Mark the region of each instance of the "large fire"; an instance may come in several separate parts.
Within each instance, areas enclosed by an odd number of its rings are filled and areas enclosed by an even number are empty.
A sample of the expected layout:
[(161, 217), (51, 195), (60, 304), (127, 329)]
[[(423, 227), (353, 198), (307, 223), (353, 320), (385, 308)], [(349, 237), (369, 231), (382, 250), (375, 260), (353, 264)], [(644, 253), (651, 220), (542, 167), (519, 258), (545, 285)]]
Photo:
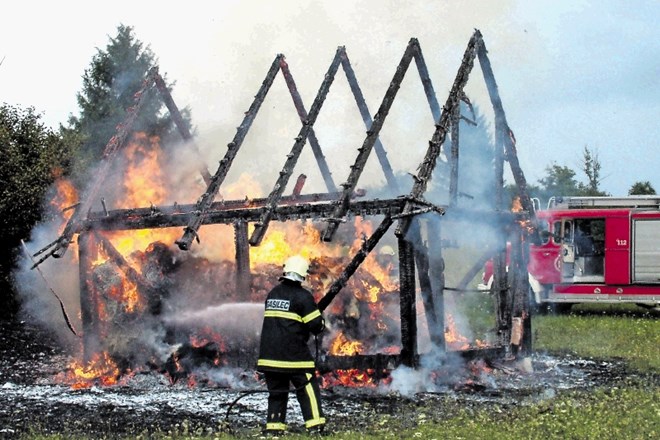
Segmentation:
[[(308, 283), (317, 301), (374, 229), (370, 220), (355, 217), (352, 238), (328, 243), (321, 242), (319, 228), (312, 222), (293, 221), (272, 224), (260, 246), (250, 248), (251, 292), (235, 292), (235, 285), (228, 281), (234, 276), (234, 258), (233, 231), (226, 226), (210, 226), (202, 228), (200, 234), (203, 245), (182, 256), (170, 245), (181, 236), (181, 228), (107, 232), (102, 233), (107, 243), (97, 243), (98, 250), (90, 266), (93, 293), (100, 336), (114, 342), (107, 346), (101, 341), (100, 349), (87, 363), (77, 360), (70, 365), (70, 371), (58, 377), (74, 387), (116, 384), (120, 377), (140, 368), (138, 364), (119, 369), (118, 360), (124, 362), (130, 357), (118, 350), (127, 346), (135, 350), (135, 345), (115, 342), (113, 333), (137, 328), (138, 323), (155, 314), (161, 313), (160, 301), (174, 294), (188, 294), (192, 282), (206, 283), (206, 290), (216, 290), (215, 302), (228, 301), (231, 297), (254, 303), (262, 303), (266, 293), (277, 280), (283, 259), (292, 254), (301, 254), (312, 261)], [(324, 347), (328, 354), (338, 356), (381, 353), (398, 354), (398, 276), (393, 272), (395, 261), (382, 262), (372, 251), (342, 293), (326, 311), (326, 319), (332, 330), (324, 342)], [(122, 208), (153, 206), (171, 203), (163, 156), (157, 140), (138, 133), (124, 151), (126, 167), (121, 181), (122, 195), (113, 201), (113, 207)], [(210, 364), (218, 366), (227, 363), (218, 356), (232, 350), (227, 336), (208, 328), (203, 328), (190, 335), (184, 345), (191, 349), (213, 348), (215, 354), (209, 358)], [(326, 384), (341, 384), (345, 386), (375, 386), (374, 371), (342, 370), (324, 378)], [(261, 189), (252, 176), (242, 175), (238, 182), (223, 189), (222, 198), (227, 199), (249, 199), (261, 195)], [(163, 371), (174, 377), (185, 369), (183, 351), (174, 351)], [(71, 206), (77, 198), (71, 185), (61, 181), (56, 202), (61, 207)], [(193, 280), (173, 281), (174, 271), (180, 270), (184, 262), (194, 268)], [(453, 334), (452, 321), (448, 320), (446, 340), (453, 347), (464, 347), (469, 342)], [(191, 293), (181, 304), (203, 308), (203, 303), (195, 304), (195, 294)], [(155, 353), (145, 355), (151, 364), (157, 362)], [(120, 256), (120, 263), (107, 247), (113, 247)], [(227, 297), (217, 297), (218, 286), (223, 286), (219, 291)], [(187, 377), (188, 383), (195, 383), (195, 378)]]

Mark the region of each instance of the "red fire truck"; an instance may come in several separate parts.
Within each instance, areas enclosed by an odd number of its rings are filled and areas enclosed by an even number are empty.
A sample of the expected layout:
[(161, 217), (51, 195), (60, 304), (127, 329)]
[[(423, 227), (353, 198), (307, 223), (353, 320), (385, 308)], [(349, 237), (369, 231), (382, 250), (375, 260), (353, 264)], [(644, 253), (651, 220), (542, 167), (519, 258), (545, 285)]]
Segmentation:
[[(660, 308), (660, 196), (630, 196), (626, 197), (557, 197), (550, 200), (546, 210), (537, 210), (535, 214), (539, 225), (541, 243), (530, 245), (528, 268), (532, 306), (552, 306), (557, 310), (567, 310), (572, 304), (588, 302), (613, 303), (633, 303), (649, 307)], [(492, 284), (492, 260), (485, 267), (481, 289), (489, 291)]]

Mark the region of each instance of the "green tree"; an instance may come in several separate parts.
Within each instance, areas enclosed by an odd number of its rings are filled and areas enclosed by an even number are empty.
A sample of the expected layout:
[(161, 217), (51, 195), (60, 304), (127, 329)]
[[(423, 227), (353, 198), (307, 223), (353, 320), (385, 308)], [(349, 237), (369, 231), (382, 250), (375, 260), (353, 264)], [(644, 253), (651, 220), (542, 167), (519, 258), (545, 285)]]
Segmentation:
[(609, 194), (600, 190), (601, 178), (600, 174), (601, 168), (601, 164), (599, 160), (597, 151), (592, 151), (585, 145), (583, 152), (582, 170), (585, 174), (587, 178), (587, 184), (579, 183), (578, 186), (578, 195), (589, 196), (607, 196)]
[(576, 177), (575, 171), (566, 166), (561, 166), (555, 163), (554, 163), (546, 168), (546, 177), (539, 179), (541, 195), (546, 199), (553, 196), (578, 195), (580, 191)]
[(32, 227), (43, 218), (42, 204), (44, 197), (55, 178), (69, 168), (72, 156), (72, 151), (59, 134), (44, 126), (35, 110), (32, 107), (25, 109), (4, 104), (0, 108), (0, 288), (0, 302), (4, 316), (14, 311), (17, 304), (12, 292), (10, 274), (14, 266), (21, 239), (28, 239)]
[(649, 181), (639, 181), (634, 183), (631, 187), (628, 192), (629, 195), (656, 195), (656, 191)]
[[(84, 74), (82, 91), (77, 94), (77, 100), (80, 110), (79, 116), (71, 116), (66, 130), (72, 138), (71, 131), (78, 133), (81, 141), (79, 170), (86, 170), (101, 159), (105, 146), (116, 132), (117, 125), (125, 119), (127, 109), (134, 105), (136, 92), (140, 90), (149, 70), (157, 64), (157, 59), (148, 46), (144, 46), (134, 35), (133, 28), (122, 24), (118, 26), (117, 35), (111, 38), (105, 50), (98, 50)], [(174, 131), (174, 125), (156, 89), (151, 88), (145, 97), (139, 116), (133, 128), (150, 136), (160, 136), (162, 143), (167, 143)], [(182, 109), (184, 119), (189, 125), (189, 110)], [(161, 74), (166, 83), (165, 75)]]
[(559, 165), (553, 162), (550, 166), (546, 167), (546, 175), (538, 181), (539, 187), (530, 186), (530, 192), (532, 197), (536, 197), (540, 199), (543, 205), (548, 199), (554, 196), (606, 196), (610, 194), (600, 190), (601, 176), (601, 170), (602, 166), (597, 153), (584, 146), (581, 168), (587, 179), (587, 183), (583, 183), (578, 181), (574, 170), (566, 166)]

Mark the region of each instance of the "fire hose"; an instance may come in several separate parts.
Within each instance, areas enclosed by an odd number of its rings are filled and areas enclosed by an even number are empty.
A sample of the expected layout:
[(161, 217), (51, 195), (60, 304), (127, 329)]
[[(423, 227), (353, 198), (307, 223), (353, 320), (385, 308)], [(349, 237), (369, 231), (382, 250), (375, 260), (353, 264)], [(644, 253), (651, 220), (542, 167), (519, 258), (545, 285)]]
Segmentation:
[[(231, 434), (231, 426), (229, 422), (229, 416), (232, 409), (241, 399), (248, 396), (253, 394), (266, 393), (280, 394), (287, 393), (294, 393), (306, 387), (311, 382), (316, 379), (316, 375), (312, 375), (309, 379), (299, 386), (295, 388), (289, 389), (285, 391), (274, 391), (259, 389), (248, 390), (242, 393), (235, 399), (231, 403), (228, 407), (226, 412), (225, 419), (225, 424), (228, 428)], [(319, 354), (319, 335), (315, 335), (315, 363), (318, 364)]]

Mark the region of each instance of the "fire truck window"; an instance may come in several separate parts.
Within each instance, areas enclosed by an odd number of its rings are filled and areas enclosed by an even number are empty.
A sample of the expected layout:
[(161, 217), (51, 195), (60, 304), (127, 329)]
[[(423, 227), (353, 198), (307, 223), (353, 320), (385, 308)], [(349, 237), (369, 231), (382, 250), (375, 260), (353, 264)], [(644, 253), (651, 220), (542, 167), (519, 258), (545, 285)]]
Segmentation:
[(570, 221), (565, 221), (563, 225), (563, 232), (562, 241), (565, 243), (572, 244), (573, 242), (573, 223)]
[(575, 242), (577, 253), (586, 256), (591, 256), (602, 255), (604, 250), (605, 232), (605, 223), (604, 219), (578, 219), (575, 223)]
[(604, 255), (605, 231), (605, 219), (592, 219), (590, 223), (590, 230), (593, 241), (593, 250), (595, 255)]
[(555, 243), (559, 244), (561, 241), (561, 222), (557, 221), (553, 223), (553, 238)]
[(548, 243), (550, 239), (551, 233), (549, 230), (548, 223), (546, 220), (540, 220), (538, 224), (540, 233), (539, 234), (543, 245)]
[(594, 252), (593, 237), (591, 231), (591, 220), (586, 220), (578, 219), (575, 223), (575, 229), (574, 242), (577, 255), (586, 256), (593, 256)]

